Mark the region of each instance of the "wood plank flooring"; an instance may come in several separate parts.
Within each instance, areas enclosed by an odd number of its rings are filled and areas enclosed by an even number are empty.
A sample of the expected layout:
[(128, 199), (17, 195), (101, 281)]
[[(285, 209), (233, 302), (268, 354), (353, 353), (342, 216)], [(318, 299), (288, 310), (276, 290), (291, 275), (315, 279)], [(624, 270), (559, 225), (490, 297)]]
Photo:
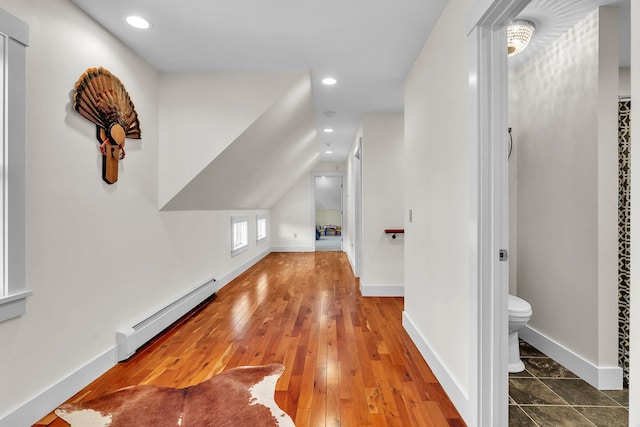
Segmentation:
[[(297, 427), (432, 426), (464, 426), (462, 419), (401, 325), (403, 298), (362, 298), (344, 252), (317, 252), (313, 253), (272, 253), (219, 291), (216, 298), (126, 361), (118, 364), (73, 397), (70, 401), (88, 400), (123, 387), (138, 384), (153, 384), (176, 387), (194, 385), (228, 368), (277, 362), (285, 365), (286, 370), (276, 386), (275, 400), (294, 420)], [(34, 425), (56, 427), (68, 425), (52, 413)]]

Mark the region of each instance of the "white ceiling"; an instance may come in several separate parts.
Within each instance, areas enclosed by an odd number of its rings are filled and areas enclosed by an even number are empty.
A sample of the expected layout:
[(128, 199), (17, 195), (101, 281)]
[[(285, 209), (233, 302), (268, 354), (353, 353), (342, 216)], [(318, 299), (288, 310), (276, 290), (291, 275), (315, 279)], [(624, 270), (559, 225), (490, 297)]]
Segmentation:
[[(191, 0), (178, 2), (174, 0), (71, 0), (121, 40), (156, 69), (164, 72), (206, 70), (265, 69), (310, 69), (311, 73), (321, 161), (344, 161), (354, 140), (361, 115), (366, 112), (403, 111), (403, 79), (448, 0), (404, 0), (400, 3), (387, 0), (325, 0), (321, 2), (294, 0)], [(151, 31), (134, 30), (125, 23), (125, 16), (138, 13), (153, 22)], [(319, 80), (328, 75), (334, 76), (339, 82), (331, 87), (323, 86)], [(327, 126), (336, 130), (331, 135), (320, 132)], [(330, 143), (332, 155), (324, 154)]]
[[(121, 40), (156, 69), (162, 72), (251, 69), (311, 69), (312, 85), (321, 161), (343, 161), (347, 156), (363, 112), (403, 111), (403, 79), (448, 0), (404, 0), (400, 3), (387, 0), (327, 0), (320, 2), (293, 0), (193, 0), (177, 2), (173, 0), (71, 0)], [(622, 4), (622, 30), (621, 63), (628, 63), (629, 39), (628, 32), (629, 0), (534, 0), (519, 16), (535, 21), (538, 29), (528, 49), (508, 61), (514, 68), (534, 55), (537, 49), (554, 40), (596, 7), (603, 4)], [(151, 31), (136, 30), (125, 24), (125, 16), (138, 13), (153, 23)], [(323, 86), (319, 81), (329, 74), (339, 81), (334, 87)], [(326, 126), (336, 130), (331, 134), (322, 133)], [(331, 155), (324, 154), (326, 150), (334, 151)]]

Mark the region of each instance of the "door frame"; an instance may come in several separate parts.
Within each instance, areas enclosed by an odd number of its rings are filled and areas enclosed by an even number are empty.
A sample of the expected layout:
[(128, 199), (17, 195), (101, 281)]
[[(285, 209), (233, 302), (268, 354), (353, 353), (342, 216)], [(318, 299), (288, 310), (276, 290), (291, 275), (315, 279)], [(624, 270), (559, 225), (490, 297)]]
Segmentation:
[(353, 164), (355, 168), (354, 181), (354, 229), (354, 264), (353, 268), (355, 277), (360, 278), (361, 274), (361, 262), (362, 240), (362, 163), (363, 141), (363, 137), (359, 136), (353, 155), (354, 159)]
[(507, 152), (507, 81), (506, 26), (531, 0), (475, 0), (471, 8), (468, 22), (470, 125), (470, 217), (472, 225), (470, 235), (470, 328), (472, 340), (470, 360), (471, 384), (470, 406), (476, 409), (476, 426), (508, 426), (508, 262), (499, 261), (499, 250), (508, 248), (508, 175)]
[[(330, 170), (326, 171), (311, 171), (311, 185), (312, 189), (311, 206), (312, 204), (311, 215), (312, 223), (315, 229), (316, 226), (316, 183), (316, 178), (324, 176), (329, 177), (341, 177), (342, 182), (341, 185), (341, 224), (342, 230), (340, 251), (344, 251), (344, 236), (347, 229), (347, 225), (345, 221), (346, 214), (345, 191), (344, 187), (345, 181), (346, 171), (342, 170)], [(314, 253), (315, 251), (315, 237), (314, 238)]]

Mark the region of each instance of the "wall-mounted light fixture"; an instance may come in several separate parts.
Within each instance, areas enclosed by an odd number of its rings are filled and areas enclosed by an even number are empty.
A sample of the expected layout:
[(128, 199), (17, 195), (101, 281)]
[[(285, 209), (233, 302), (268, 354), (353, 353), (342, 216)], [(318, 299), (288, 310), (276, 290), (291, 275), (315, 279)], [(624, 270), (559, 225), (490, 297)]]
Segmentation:
[(535, 31), (535, 25), (532, 21), (524, 20), (514, 20), (507, 26), (507, 38), (508, 56), (512, 56), (518, 54), (526, 48)]

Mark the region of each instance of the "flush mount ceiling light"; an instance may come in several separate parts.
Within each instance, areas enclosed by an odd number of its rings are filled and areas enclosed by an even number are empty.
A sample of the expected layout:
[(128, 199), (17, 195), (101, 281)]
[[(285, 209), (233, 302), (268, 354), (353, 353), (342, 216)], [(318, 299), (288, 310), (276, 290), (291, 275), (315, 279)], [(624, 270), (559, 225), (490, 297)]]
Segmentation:
[(325, 128), (323, 131), (326, 133), (331, 133), (335, 130), (331, 128)]
[(327, 86), (333, 85), (337, 83), (337, 81), (335, 78), (331, 77), (327, 77), (323, 79), (322, 82), (325, 85), (329, 85)]
[(134, 15), (126, 17), (126, 22), (131, 26), (138, 29), (148, 29), (151, 27), (151, 23), (147, 20), (139, 16), (132, 16)]
[(514, 20), (507, 26), (507, 36), (508, 56), (513, 56), (523, 51), (527, 46), (531, 38), (535, 31), (535, 25), (532, 21), (524, 20)]

